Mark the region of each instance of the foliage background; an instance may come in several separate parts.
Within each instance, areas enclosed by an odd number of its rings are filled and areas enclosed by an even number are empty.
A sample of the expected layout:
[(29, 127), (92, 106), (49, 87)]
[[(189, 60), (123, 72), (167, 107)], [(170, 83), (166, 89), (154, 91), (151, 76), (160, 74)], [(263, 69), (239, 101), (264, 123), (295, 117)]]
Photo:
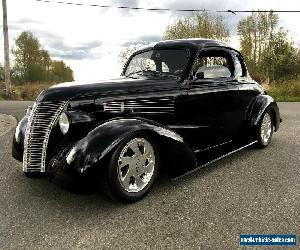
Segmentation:
[[(251, 77), (263, 85), (273, 97), (279, 101), (300, 101), (300, 50), (295, 44), (289, 32), (284, 28), (279, 26), (279, 16), (273, 12), (267, 13), (254, 13), (240, 20), (237, 27), (237, 32), (240, 42), (240, 49), (243, 55), (250, 73)], [(62, 61), (51, 60), (48, 51), (43, 48), (38, 39), (29, 31), (24, 31), (16, 38), (12, 51), (14, 57), (14, 61), (11, 74), (13, 85), (13, 99), (35, 99), (40, 91), (55, 83), (73, 81), (73, 70)], [(206, 38), (220, 40), (224, 42), (228, 42), (230, 37), (229, 26), (222, 15), (205, 12), (200, 12), (178, 18), (167, 27), (163, 35), (163, 39), (198, 38)], [(119, 62), (124, 65), (131, 53), (147, 43), (147, 41), (141, 44), (135, 44), (128, 46), (125, 50), (120, 53)], [(3, 68), (0, 64), (0, 99), (4, 99)]]
[[(71, 68), (66, 65), (63, 61), (52, 60), (47, 50), (42, 47), (39, 41), (31, 31), (24, 31), (15, 39), (15, 43), (12, 49), (13, 59), (13, 66), (11, 70), (11, 77), (13, 89), (12, 97), (13, 99), (30, 100), (34, 100), (41, 91), (46, 88), (55, 83), (74, 81), (73, 72)], [(4, 79), (4, 70), (2, 65), (0, 65), (0, 99), (4, 99), (4, 89), (5, 87), (3, 83)]]

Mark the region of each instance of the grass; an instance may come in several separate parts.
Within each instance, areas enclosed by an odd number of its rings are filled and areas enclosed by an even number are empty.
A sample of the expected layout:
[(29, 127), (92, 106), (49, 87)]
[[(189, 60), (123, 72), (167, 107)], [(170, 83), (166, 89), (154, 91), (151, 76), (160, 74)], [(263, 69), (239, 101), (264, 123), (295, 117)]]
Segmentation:
[(0, 90), (0, 101), (3, 100), (5, 100), (5, 96), (4, 91)]
[[(26, 83), (24, 84), (13, 84), (12, 87), (12, 100), (35, 100), (39, 94), (39, 93), (53, 84), (45, 83)], [(0, 84), (0, 100), (4, 100), (6, 99), (5, 94), (5, 88), (4, 84)]]
[(299, 102), (300, 100), (300, 80), (298, 81), (293, 80), (295, 81), (290, 81), (278, 83), (268, 84), (270, 85), (264, 85), (264, 87), (269, 95), (273, 97), (276, 101), (281, 102)]
[(45, 89), (54, 84), (42, 83), (26, 83), (23, 85), (15, 85), (13, 88), (13, 99), (18, 100), (35, 100), (40, 93), (41, 92)]

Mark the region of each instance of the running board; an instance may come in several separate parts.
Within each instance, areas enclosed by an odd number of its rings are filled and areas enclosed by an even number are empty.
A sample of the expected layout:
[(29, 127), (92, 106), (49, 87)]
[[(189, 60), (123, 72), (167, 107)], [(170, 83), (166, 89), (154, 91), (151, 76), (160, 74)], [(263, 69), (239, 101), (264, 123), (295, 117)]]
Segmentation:
[(253, 141), (251, 142), (246, 144), (240, 145), (242, 144), (224, 144), (224, 147), (219, 146), (215, 148), (214, 148), (209, 152), (201, 151), (197, 151), (195, 152), (197, 160), (197, 167), (177, 177), (171, 179), (171, 181), (174, 181), (180, 179), (197, 171), (202, 168), (207, 166), (215, 162), (232, 154), (250, 146), (256, 143), (258, 141)]

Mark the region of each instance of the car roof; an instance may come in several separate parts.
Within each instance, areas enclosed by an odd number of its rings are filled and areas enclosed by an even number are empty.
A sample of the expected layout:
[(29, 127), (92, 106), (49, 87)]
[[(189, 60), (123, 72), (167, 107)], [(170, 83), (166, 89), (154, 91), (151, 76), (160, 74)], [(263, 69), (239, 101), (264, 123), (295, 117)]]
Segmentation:
[(220, 41), (210, 39), (200, 38), (190, 38), (188, 39), (166, 40), (155, 43), (149, 44), (142, 48), (143, 49), (159, 48), (168, 47), (187, 47), (197, 49), (201, 47), (211, 47), (209, 46), (225, 47), (230, 48), (236, 50), (227, 44)]

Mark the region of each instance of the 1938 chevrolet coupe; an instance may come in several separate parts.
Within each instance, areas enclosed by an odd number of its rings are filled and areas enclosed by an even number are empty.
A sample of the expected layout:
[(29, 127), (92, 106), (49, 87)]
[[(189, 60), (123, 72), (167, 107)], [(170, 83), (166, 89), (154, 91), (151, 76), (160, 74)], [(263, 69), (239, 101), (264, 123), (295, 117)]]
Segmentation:
[(106, 180), (108, 189), (116, 199), (128, 202), (139, 200), (150, 191), (157, 176), (159, 168), (165, 166), (171, 179), (176, 179), (195, 170), (252, 144), (262, 148), (269, 145), (274, 130), (278, 129), (281, 120), (276, 102), (249, 75), (241, 53), (221, 42), (203, 39), (187, 39), (181, 40), (163, 41), (136, 51), (128, 60), (119, 79), (89, 83), (64, 83), (53, 86), (41, 93), (32, 107), (28, 108), (27, 113), (17, 126), (13, 140), (12, 156), (23, 163), (23, 170), (26, 176), (37, 174), (54, 174), (58, 169), (84, 176), (96, 168), (100, 169)]

